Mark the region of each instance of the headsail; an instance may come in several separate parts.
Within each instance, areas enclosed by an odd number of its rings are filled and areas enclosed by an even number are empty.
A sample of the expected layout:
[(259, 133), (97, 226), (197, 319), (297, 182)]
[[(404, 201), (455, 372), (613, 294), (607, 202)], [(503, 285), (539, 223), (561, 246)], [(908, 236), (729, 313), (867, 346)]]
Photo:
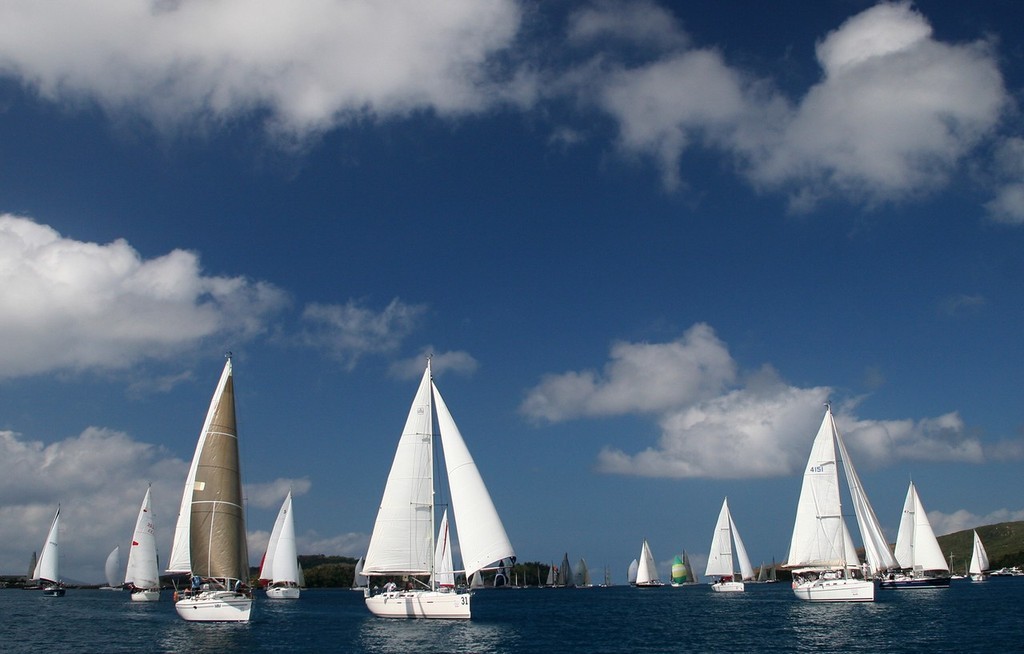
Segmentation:
[(141, 504), (132, 538), (132, 542), (128, 557), (128, 562), (124, 582), (137, 588), (151, 589), (160, 587), (155, 534), (155, 524), (151, 509), (151, 489), (148, 488)]

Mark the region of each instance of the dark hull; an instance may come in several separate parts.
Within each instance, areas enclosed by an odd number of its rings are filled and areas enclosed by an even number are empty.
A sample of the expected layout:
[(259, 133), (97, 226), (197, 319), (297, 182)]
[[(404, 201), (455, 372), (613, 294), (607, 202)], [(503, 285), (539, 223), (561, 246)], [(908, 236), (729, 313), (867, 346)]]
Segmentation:
[(950, 577), (925, 577), (923, 578), (912, 578), (880, 579), (879, 586), (880, 589), (893, 589), (897, 590), (906, 589), (933, 588), (948, 588), (950, 585)]

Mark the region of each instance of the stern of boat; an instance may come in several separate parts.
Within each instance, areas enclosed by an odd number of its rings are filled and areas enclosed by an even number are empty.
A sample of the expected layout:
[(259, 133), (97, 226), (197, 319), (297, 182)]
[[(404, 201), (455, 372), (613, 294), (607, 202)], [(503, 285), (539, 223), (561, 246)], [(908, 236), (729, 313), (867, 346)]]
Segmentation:
[(365, 602), (370, 612), (379, 617), (398, 618), (468, 619), (471, 617), (471, 593), (462, 593), (414, 590), (373, 593), (368, 589), (364, 593)]

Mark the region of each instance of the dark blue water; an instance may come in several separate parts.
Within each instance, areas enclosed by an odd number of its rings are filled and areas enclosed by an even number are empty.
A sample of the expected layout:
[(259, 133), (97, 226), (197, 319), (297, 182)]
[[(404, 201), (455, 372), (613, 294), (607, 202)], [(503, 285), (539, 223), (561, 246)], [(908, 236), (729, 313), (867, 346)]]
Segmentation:
[(810, 604), (796, 600), (787, 584), (748, 585), (746, 593), (728, 596), (711, 593), (709, 587), (641, 589), (630, 588), (483, 590), (473, 597), (473, 621), (384, 620), (368, 615), (360, 593), (346, 590), (307, 590), (299, 601), (257, 601), (249, 624), (195, 624), (178, 619), (167, 592), (160, 604), (132, 604), (124, 592), (69, 590), (65, 598), (46, 598), (34, 591), (0, 590), (0, 652), (362, 652), (383, 653), (436, 652), (565, 653), (638, 652), (894, 652), (1024, 652), (1024, 578), (997, 578), (984, 583), (956, 581), (947, 590), (878, 591), (876, 602), (863, 604)]

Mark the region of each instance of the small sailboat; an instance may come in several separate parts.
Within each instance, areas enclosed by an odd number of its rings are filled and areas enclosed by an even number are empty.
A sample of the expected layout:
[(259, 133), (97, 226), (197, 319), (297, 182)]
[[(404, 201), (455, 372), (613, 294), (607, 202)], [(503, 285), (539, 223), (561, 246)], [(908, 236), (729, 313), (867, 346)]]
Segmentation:
[(558, 570), (556, 582), (556, 587), (570, 587), (574, 585), (574, 575), (566, 552), (564, 554), (562, 562)]
[(41, 588), (38, 584), (33, 583), (37, 561), (37, 554), (34, 550), (31, 555), (25, 582), (24, 589), (29, 590), (37, 590)]
[(124, 582), (131, 591), (131, 601), (158, 601), (160, 597), (159, 567), (155, 533), (155, 524), (151, 508), (151, 488), (148, 488), (141, 504), (132, 538)]
[(118, 583), (120, 568), (120, 547), (118, 544), (108, 555), (106, 559), (104, 568), (107, 585), (100, 587), (100, 590), (107, 590), (118, 591), (122, 589)]
[(988, 556), (984, 546), (976, 530), (973, 530), (973, 550), (971, 559), (968, 570), (970, 574), (972, 581), (985, 581), (988, 577), (987, 573), (990, 568), (990, 564)]
[(392, 588), (380, 593), (365, 591), (365, 604), (375, 616), (390, 617), (467, 619), (471, 617), (471, 593), (460, 593), (437, 587), (435, 553), (434, 425), (436, 418), (451, 498), (452, 516), (459, 542), (464, 571), (469, 579), (480, 579), (480, 570), (506, 559), (515, 560), (515, 553), (476, 465), (433, 379), (429, 359), (409, 412), (388, 477), (368, 548), (364, 569), (366, 576), (401, 575), (410, 577), (409, 587), (402, 590)]
[(665, 585), (659, 579), (653, 555), (649, 546), (648, 541), (644, 539), (638, 565), (635, 585), (638, 587), (659, 587)]
[(268, 599), (296, 599), (300, 598), (299, 573), (292, 506), (292, 494), (289, 490), (280, 509), (272, 530), (259, 575), (260, 583), (267, 583), (266, 592)]
[(363, 573), (364, 560), (361, 556), (354, 565), (353, 574), (353, 582), (351, 586), (351, 590), (359, 590), (361, 591), (368, 586), (368, 582), (367, 578)]
[(901, 568), (901, 572), (892, 572), (880, 580), (879, 587), (885, 589), (948, 588), (950, 583), (950, 573), (948, 565), (937, 540), (914, 484), (911, 482), (908, 491), (903, 510), (895, 548), (895, 556)]
[(248, 586), (249, 568), (234, 397), (232, 362), (229, 354), (211, 401), (185, 483), (167, 571), (171, 573), (190, 573), (191, 585), (179, 596), (176, 591), (175, 608), (179, 616), (188, 621), (218, 621), (245, 622), (249, 620), (252, 606), (252, 594)]
[(581, 557), (576, 567), (574, 577), (574, 583), (577, 588), (589, 588), (593, 587), (591, 576), (585, 559)]
[[(881, 530), (847, 455), (829, 406), (827, 404), (825, 415), (817, 433), (805, 468), (787, 564), (793, 573), (792, 589), (798, 598), (809, 601), (874, 601), (874, 582), (864, 578), (853, 542), (841, 511), (838, 465), (835, 444), (839, 442), (851, 492), (862, 496), (853, 502), (866, 545), (881, 536)], [(864, 535), (865, 529), (877, 529), (878, 535)]]
[(557, 569), (552, 562), (551, 564), (549, 564), (548, 572), (544, 586), (547, 587), (554, 587), (557, 580)]
[[(723, 503), (712, 539), (705, 576), (719, 577), (712, 585), (712, 589), (717, 592), (741, 592), (745, 591), (744, 580), (753, 578), (753, 570), (743, 543), (731, 515), (726, 497)], [(739, 563), (740, 575), (736, 574), (734, 561)], [(735, 543), (735, 557), (733, 545)]]
[(60, 508), (58, 507), (45, 541), (38, 557), (32, 578), (39, 581), (45, 596), (56, 597), (63, 597), (66, 591), (59, 574), (59, 536)]
[(444, 589), (451, 593), (455, 588), (455, 580), (454, 567), (447, 509), (442, 515), (435, 548), (435, 555), (434, 559), (435, 569), (434, 581), (437, 590)]
[(633, 559), (629, 565), (627, 569), (627, 580), (629, 584), (635, 586), (637, 581), (639, 569), (639, 563), (637, 559)]

